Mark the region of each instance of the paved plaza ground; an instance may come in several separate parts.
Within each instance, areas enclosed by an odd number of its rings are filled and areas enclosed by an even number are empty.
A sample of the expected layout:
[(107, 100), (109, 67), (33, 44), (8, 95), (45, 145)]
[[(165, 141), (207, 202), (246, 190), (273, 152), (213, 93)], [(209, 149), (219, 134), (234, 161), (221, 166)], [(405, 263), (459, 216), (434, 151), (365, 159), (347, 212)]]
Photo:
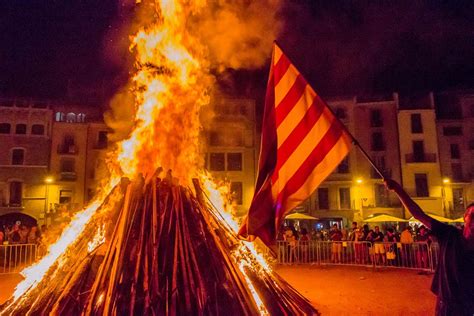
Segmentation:
[(372, 268), (331, 266), (308, 266), (295, 265), (291, 266), (281, 266), (274, 268), (280, 275), (303, 294), (324, 315), (433, 315), (436, 298), (429, 289), (431, 284), (432, 275), (420, 274), (416, 271), (397, 269), (372, 270)]
[[(275, 268), (278, 273), (310, 300), (315, 307), (324, 315), (434, 315), (435, 297), (429, 290), (432, 275), (420, 275), (416, 271), (402, 270), (372, 270), (372, 268), (320, 266), (310, 266), (295, 265), (291, 266), (279, 266)], [(4, 302), (12, 293), (16, 285), (22, 278), (18, 275), (0, 275), (0, 303)]]

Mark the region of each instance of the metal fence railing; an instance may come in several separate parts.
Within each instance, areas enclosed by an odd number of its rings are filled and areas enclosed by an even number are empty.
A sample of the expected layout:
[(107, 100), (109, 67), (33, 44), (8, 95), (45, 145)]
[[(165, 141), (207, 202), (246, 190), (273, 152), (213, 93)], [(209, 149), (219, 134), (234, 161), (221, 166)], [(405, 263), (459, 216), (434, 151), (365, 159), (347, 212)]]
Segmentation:
[(399, 242), (385, 242), (373, 243), (366, 241), (357, 242), (349, 241), (295, 241), (291, 242), (283, 241), (277, 241), (277, 261), (281, 264), (323, 264), (348, 265), (402, 268), (432, 271), (436, 268), (438, 259), (439, 248), (436, 243), (429, 244), (425, 242), (418, 242), (407, 244), (403, 244)]
[(12, 244), (10, 245), (0, 245), (0, 274), (17, 273), (21, 271), (24, 268), (34, 263), (37, 257), (38, 253), (37, 244)]

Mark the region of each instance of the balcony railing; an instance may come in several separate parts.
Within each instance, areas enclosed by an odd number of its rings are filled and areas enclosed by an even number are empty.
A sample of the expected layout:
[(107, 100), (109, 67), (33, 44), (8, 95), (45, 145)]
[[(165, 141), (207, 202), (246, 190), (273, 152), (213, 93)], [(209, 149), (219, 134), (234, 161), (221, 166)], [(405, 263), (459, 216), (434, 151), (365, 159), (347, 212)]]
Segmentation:
[(77, 179), (77, 175), (76, 172), (66, 172), (64, 171), (60, 173), (61, 177), (61, 181), (75, 181)]
[(426, 153), (421, 155), (419, 154), (406, 154), (405, 157), (406, 163), (436, 163), (437, 159), (436, 154), (434, 153)]
[(77, 146), (73, 145), (71, 145), (59, 144), (57, 148), (57, 153), (60, 154), (67, 154), (74, 155), (78, 154), (78, 150)]

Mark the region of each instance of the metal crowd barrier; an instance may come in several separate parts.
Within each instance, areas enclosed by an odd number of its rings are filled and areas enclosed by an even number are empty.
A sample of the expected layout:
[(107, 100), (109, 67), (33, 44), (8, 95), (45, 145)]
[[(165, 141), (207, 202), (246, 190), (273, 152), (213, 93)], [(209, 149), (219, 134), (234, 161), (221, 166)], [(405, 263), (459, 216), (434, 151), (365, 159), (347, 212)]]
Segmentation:
[(13, 244), (9, 245), (0, 245), (0, 274), (17, 273), (21, 271), (24, 268), (30, 265), (35, 262), (38, 253), (36, 244)]
[(277, 261), (281, 264), (318, 264), (347, 265), (381, 267), (401, 268), (432, 271), (436, 268), (438, 258), (439, 248), (436, 243), (429, 244), (425, 242), (417, 242), (409, 244), (403, 244), (399, 242), (385, 242), (373, 243), (366, 241), (355, 242), (353, 241), (296, 241), (292, 242), (282, 241), (277, 241)]

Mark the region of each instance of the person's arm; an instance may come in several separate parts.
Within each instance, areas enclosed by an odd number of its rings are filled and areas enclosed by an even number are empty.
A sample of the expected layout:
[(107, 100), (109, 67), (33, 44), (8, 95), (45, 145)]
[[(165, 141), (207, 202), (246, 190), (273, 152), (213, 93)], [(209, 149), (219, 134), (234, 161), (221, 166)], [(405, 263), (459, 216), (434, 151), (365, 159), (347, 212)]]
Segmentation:
[(384, 179), (384, 182), (387, 189), (393, 191), (398, 197), (402, 203), (408, 210), (412, 215), (430, 229), (434, 226), (439, 223), (431, 217), (426, 214), (410, 197), (403, 189), (400, 184), (395, 181), (391, 179)]

